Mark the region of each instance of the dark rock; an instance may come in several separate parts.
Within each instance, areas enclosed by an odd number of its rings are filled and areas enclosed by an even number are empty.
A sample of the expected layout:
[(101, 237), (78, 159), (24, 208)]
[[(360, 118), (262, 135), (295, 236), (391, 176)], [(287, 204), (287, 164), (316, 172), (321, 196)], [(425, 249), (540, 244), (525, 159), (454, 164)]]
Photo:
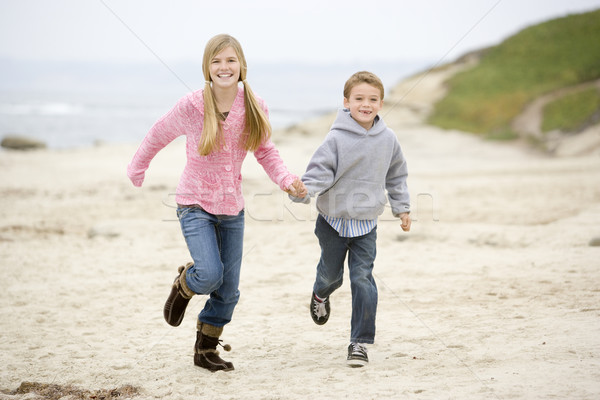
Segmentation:
[(4, 137), (0, 143), (0, 146), (4, 148), (16, 150), (25, 150), (42, 149), (47, 147), (45, 143), (34, 139), (23, 136), (14, 135), (10, 135)]

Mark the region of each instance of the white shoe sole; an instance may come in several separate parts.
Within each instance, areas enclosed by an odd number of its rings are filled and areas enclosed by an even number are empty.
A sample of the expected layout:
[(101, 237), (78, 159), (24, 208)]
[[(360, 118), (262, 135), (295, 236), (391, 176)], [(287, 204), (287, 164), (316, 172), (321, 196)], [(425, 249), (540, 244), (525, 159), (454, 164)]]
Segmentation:
[(355, 368), (366, 366), (368, 363), (368, 361), (356, 359), (350, 359), (352, 360), (347, 360), (346, 364), (350, 367)]

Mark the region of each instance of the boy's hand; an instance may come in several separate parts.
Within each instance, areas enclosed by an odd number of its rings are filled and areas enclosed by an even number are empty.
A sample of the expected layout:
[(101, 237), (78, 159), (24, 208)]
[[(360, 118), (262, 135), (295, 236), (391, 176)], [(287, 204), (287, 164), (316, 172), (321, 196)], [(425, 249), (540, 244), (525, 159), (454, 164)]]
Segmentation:
[(399, 216), (402, 222), (401, 226), (402, 230), (406, 232), (410, 231), (411, 223), (411, 219), (409, 213), (403, 213)]

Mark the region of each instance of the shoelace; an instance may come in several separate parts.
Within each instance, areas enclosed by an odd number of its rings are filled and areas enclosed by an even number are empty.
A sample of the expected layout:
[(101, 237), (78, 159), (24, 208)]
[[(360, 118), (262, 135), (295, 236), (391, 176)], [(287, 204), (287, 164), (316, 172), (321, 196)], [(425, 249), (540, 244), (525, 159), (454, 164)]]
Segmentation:
[(324, 317), (328, 314), (327, 313), (325, 305), (325, 301), (321, 302), (315, 300), (314, 303), (314, 313), (317, 317), (318, 318)]
[(367, 348), (363, 344), (357, 343), (352, 343), (352, 352), (353, 354), (357, 354), (366, 355), (367, 353)]

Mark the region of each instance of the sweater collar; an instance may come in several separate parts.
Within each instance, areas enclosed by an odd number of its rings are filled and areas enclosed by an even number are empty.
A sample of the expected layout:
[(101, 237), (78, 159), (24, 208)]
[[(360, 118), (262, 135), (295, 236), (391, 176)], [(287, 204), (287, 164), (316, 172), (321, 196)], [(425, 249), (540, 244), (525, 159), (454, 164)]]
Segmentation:
[[(240, 114), (240, 110), (244, 109), (244, 87), (238, 87), (238, 91), (231, 108), (230, 113), (235, 114)], [(204, 107), (203, 88), (191, 93), (191, 99), (192, 103), (197, 110), (204, 116)]]

